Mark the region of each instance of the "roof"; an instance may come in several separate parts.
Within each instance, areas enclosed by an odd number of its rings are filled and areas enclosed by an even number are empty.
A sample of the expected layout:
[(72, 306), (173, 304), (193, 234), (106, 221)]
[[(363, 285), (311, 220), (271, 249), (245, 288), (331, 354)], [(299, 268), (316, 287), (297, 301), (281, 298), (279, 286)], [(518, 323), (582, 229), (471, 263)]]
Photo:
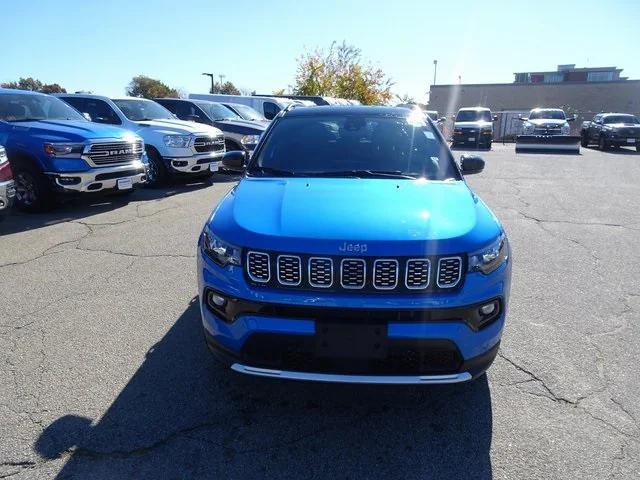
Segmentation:
[(11, 93), (35, 95), (48, 95), (46, 94), (41, 92), (37, 92), (28, 90), (14, 89), (4, 88), (0, 88), (0, 94), (7, 94)]
[(589, 67), (569, 68), (565, 70), (539, 71), (514, 72), (514, 74), (552, 74), (570, 72), (597, 72), (616, 71), (620, 72), (624, 69), (613, 66), (611, 67)]
[(348, 105), (327, 105), (329, 106), (297, 107), (287, 111), (286, 116), (309, 116), (334, 115), (344, 115), (348, 114), (355, 115), (386, 115), (407, 116), (407, 109), (400, 107), (374, 106)]
[(478, 106), (474, 107), (462, 107), (458, 110), (461, 111), (490, 111), (490, 108), (486, 107), (483, 107)]

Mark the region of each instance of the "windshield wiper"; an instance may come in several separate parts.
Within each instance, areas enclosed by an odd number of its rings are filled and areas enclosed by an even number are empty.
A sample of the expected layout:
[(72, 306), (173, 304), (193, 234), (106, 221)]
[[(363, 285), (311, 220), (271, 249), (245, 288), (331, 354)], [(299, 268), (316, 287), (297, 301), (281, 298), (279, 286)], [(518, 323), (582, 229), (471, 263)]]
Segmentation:
[(45, 120), (45, 118), (20, 118), (22, 119), (11, 120), (11, 122), (23, 122), (40, 121)]
[(298, 175), (292, 171), (277, 169), (277, 168), (262, 166), (257, 166), (246, 172), (250, 174), (260, 173), (277, 176), (290, 177)]
[(410, 179), (414, 179), (419, 178), (414, 175), (406, 174), (398, 170), (393, 171), (362, 169), (355, 169), (351, 170), (318, 172), (304, 172), (304, 176), (334, 177), (350, 177), (373, 178), (387, 178)]

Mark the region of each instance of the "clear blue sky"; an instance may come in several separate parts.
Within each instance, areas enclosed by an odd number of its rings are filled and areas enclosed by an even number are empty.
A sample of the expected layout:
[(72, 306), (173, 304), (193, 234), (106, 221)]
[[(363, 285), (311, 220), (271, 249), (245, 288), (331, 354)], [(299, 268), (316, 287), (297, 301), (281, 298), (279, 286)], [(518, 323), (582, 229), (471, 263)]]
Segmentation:
[(188, 92), (207, 92), (208, 80), (201, 72), (221, 73), (240, 87), (267, 92), (293, 84), (297, 58), (307, 49), (329, 46), (333, 40), (344, 40), (360, 48), (365, 59), (382, 68), (395, 82), (393, 92), (424, 100), (433, 76), (433, 60), (438, 58), (438, 83), (455, 83), (459, 74), (463, 83), (512, 82), (514, 71), (553, 70), (559, 64), (574, 63), (580, 66), (619, 66), (629, 78), (640, 78), (640, 0), (431, 1), (323, 0), (312, 2), (299, 1), (130, 0), (97, 1), (87, 0), (1, 0), (0, 13), (0, 83), (31, 75), (47, 83), (61, 83), (69, 91), (86, 90), (109, 95), (123, 95), (126, 84), (135, 74), (145, 74)]

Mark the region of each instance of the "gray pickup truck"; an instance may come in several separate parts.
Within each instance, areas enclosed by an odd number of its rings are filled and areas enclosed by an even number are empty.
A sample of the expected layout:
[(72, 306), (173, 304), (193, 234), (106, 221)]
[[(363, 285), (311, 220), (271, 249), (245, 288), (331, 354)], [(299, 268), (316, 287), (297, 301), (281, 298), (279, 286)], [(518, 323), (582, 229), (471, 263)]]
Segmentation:
[(601, 150), (606, 150), (613, 146), (615, 147), (626, 146), (635, 146), (636, 150), (640, 152), (640, 122), (636, 116), (630, 114), (620, 113), (600, 113), (594, 116), (592, 120), (583, 122), (581, 129), (581, 146), (586, 147), (595, 142)]

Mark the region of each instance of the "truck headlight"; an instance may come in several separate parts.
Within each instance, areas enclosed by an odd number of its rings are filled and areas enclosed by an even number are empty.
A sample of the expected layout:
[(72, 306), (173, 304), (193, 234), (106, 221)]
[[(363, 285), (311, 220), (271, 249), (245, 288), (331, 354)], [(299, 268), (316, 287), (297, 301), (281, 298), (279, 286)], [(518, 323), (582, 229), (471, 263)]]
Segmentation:
[(524, 133), (532, 133), (535, 127), (534, 128), (534, 124), (528, 122), (524, 124), (523, 129)]
[(241, 138), (241, 142), (243, 145), (248, 144), (257, 144), (260, 138), (260, 135), (246, 135)]
[(233, 265), (241, 265), (241, 249), (237, 247), (225, 242), (205, 229), (202, 234), (202, 243), (205, 253), (217, 263), (222, 266)]
[(47, 155), (54, 156), (78, 156), (82, 154), (84, 148), (84, 144), (70, 143), (44, 143), (44, 151)]
[(189, 145), (192, 137), (188, 135), (164, 135), (164, 142), (167, 147), (182, 148), (187, 148)]
[(561, 133), (564, 135), (568, 135), (570, 132), (570, 128), (569, 124), (563, 124), (561, 128)]
[(491, 273), (504, 263), (508, 259), (509, 253), (509, 245), (508, 240), (505, 234), (501, 233), (496, 240), (486, 247), (469, 255), (469, 269), (471, 272), (475, 272), (479, 271), (485, 274)]

